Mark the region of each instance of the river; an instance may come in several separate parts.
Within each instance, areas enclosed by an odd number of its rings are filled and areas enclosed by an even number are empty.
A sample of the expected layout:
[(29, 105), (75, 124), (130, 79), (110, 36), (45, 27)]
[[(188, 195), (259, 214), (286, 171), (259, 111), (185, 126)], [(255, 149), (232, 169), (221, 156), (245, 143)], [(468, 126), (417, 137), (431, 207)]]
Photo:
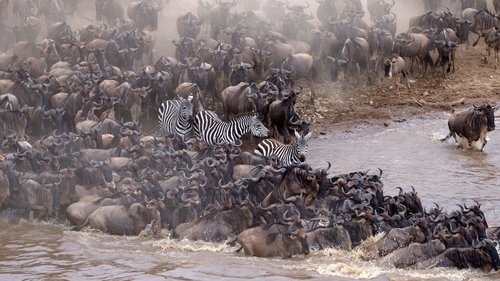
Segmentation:
[[(500, 279), (500, 273), (484, 273), (474, 270), (435, 269), (426, 271), (389, 269), (379, 267), (362, 259), (364, 254), (360, 249), (349, 252), (334, 250), (314, 252), (307, 256), (298, 256), (288, 260), (247, 257), (227, 245), (174, 240), (167, 238), (156, 240), (147, 238), (114, 236), (93, 232), (72, 232), (68, 227), (39, 222), (24, 222), (12, 223), (0, 219), (0, 280), (237, 280), (241, 279), (270, 280), (483, 280)], [(490, 226), (500, 225), (500, 211), (497, 206), (500, 196), (497, 192), (500, 184), (500, 139), (497, 130), (489, 134), (490, 140), (483, 153), (457, 148), (451, 142), (443, 143), (437, 140), (447, 133), (447, 114), (440, 113), (407, 120), (398, 120), (385, 127), (362, 126), (348, 130), (340, 130), (312, 139), (309, 147), (308, 162), (316, 167), (325, 166), (328, 159), (332, 164), (331, 175), (367, 169), (378, 174), (378, 167), (383, 170), (384, 192), (390, 195), (399, 191), (394, 187), (399, 186), (406, 190), (415, 187), (424, 205), (428, 208), (436, 203), (448, 210), (459, 208), (455, 204), (473, 204), (476, 199), (481, 205)]]

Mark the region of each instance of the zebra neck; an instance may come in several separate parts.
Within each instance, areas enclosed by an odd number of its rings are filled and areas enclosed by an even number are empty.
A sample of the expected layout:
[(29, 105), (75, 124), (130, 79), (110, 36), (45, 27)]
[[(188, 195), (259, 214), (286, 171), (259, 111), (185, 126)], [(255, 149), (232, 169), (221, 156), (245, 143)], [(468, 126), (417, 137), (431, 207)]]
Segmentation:
[(250, 131), (251, 117), (253, 116), (246, 115), (242, 115), (244, 116), (240, 116), (233, 119), (229, 121), (230, 128), (228, 133), (233, 132), (235, 137), (233, 141), (235, 141)]

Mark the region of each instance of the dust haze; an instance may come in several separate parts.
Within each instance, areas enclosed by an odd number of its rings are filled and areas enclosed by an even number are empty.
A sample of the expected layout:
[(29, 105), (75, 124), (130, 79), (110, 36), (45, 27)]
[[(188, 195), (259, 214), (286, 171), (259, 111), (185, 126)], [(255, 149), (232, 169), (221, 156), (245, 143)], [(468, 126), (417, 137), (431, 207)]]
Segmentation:
[[(176, 19), (180, 15), (190, 12), (197, 16), (198, 0), (155, 0), (162, 2), (163, 8), (159, 14), (158, 23), (158, 30), (153, 32), (156, 43), (154, 52), (155, 58), (162, 56), (174, 56), (174, 52), (175, 48), (171, 41), (179, 37), (176, 30)], [(418, 15), (424, 12), (423, 6), (421, 1), (407, 0), (397, 0), (395, 5), (392, 10), (395, 12), (398, 18), (398, 32), (404, 32), (408, 27), (408, 19), (412, 16)], [(95, 1), (79, 1), (78, 8), (73, 16), (66, 19), (75, 32), (90, 24), (96, 23), (95, 16)], [(307, 14), (312, 13), (315, 17), (319, 3), (313, 0), (289, 0), (290, 5), (309, 3), (309, 8), (305, 10)], [(16, 23), (12, 14), (12, 7), (9, 7), (7, 25), (11, 26)], [(202, 30), (197, 39), (205, 38), (209, 37), (208, 30)], [(363, 1), (365, 13), (364, 20), (369, 23), (369, 14), (366, 10), (366, 0)], [(42, 30), (37, 41), (41, 41), (45, 36), (45, 27), (42, 23)], [(453, 10), (458, 10), (458, 3), (450, 3), (447, 7)], [(240, 0), (239, 2), (249, 1), (253, 3), (259, 2), (262, 7), (266, 0), (255, 1), (251, 0)], [(119, 1), (126, 10), (127, 5), (135, 1)], [(239, 5), (230, 10), (232, 13), (242, 11)], [(319, 22), (316, 19), (311, 21), (317, 26), (319, 26)], [(446, 3), (450, 1), (442, 1)]]

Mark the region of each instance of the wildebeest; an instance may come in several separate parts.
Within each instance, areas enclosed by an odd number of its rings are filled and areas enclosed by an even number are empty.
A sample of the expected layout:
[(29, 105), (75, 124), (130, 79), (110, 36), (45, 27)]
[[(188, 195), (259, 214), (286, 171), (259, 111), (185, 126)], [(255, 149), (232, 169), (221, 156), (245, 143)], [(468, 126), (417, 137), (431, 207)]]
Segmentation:
[(449, 28), (445, 28), (438, 34), (434, 40), (434, 43), (437, 48), (439, 55), (438, 62), (441, 58), (441, 63), (443, 75), (446, 78), (444, 69), (447, 64), (447, 71), (445, 72), (450, 72), (450, 70), (455, 71), (455, 62), (454, 64), (455, 51), (454, 50), (458, 43), (458, 38), (456, 34), (453, 30)]
[(281, 201), (285, 201), (291, 197), (296, 196), (303, 197), (306, 206), (311, 205), (317, 197), (319, 186), (315, 172), (306, 164), (302, 164), (300, 165), (292, 165), (288, 166), (279, 185), (270, 193), (265, 198), (262, 203), (262, 207), (267, 207), (272, 204)]
[(179, 37), (183, 37), (196, 38), (200, 32), (202, 21), (190, 12), (187, 13), (182, 15), (178, 17), (177, 22), (177, 31), (179, 35)]
[(471, 109), (457, 113), (453, 113), (448, 122), (448, 125), (450, 132), (442, 141), (446, 140), (453, 136), (456, 142), (459, 142), (463, 145), (463, 142), (459, 141), (459, 138), (466, 138), (468, 146), (472, 147), (478, 150), (482, 151), (487, 142), (487, 132), (495, 130), (495, 119), (494, 112), (496, 108), (489, 104), (479, 106), (475, 106)]
[(369, 81), (371, 81), (368, 64), (369, 62), (369, 46), (367, 41), (362, 38), (357, 37), (355, 38), (348, 38), (345, 42), (343, 48), (341, 52), (340, 58), (329, 57), (331, 64), (330, 72), (332, 81), (337, 81), (339, 69), (344, 67), (344, 77), (347, 81), (348, 77), (348, 66), (355, 67), (357, 63), (362, 71), (366, 72)]
[(260, 119), (265, 120), (260, 117), (267, 117), (267, 106), (266, 99), (259, 92), (255, 83), (246, 83), (242, 82), (236, 85), (228, 87), (221, 92), (221, 98), (224, 109), (226, 115), (226, 119), (229, 120), (229, 115), (232, 113), (237, 115), (247, 113), (257, 112)]
[(472, 45), (475, 46), (478, 42), (481, 37), (481, 34), (485, 31), (490, 29), (496, 26), (500, 25), (500, 19), (497, 18), (496, 15), (486, 10), (478, 10), (469, 8), (462, 11), (462, 19), (466, 20), (471, 22), (470, 27), (470, 32), (477, 34), (478, 38), (474, 42)]
[(194, 241), (201, 240), (211, 242), (221, 242), (226, 240), (229, 238), (233, 238), (240, 233), (253, 225), (254, 218), (250, 209), (246, 206), (238, 207), (229, 210), (213, 211), (213, 213), (197, 221), (181, 224), (174, 229), (174, 237), (181, 238), (187, 238)]
[(217, 39), (217, 36), (220, 30), (227, 26), (229, 18), (229, 10), (233, 7), (237, 5), (237, 1), (235, 0), (231, 2), (225, 2), (220, 0), (216, 0), (214, 5), (209, 2), (205, 2), (200, 0), (198, 1), (199, 7), (199, 11), (203, 10), (203, 14), (207, 17), (207, 19), (210, 24), (210, 34), (213, 39)]
[(475, 245), (464, 247), (453, 247), (447, 249), (439, 255), (427, 260), (420, 262), (414, 266), (418, 269), (426, 269), (432, 267), (453, 267), (461, 269), (466, 268), (478, 268), (486, 272), (493, 270), (498, 270), (500, 267), (500, 259), (493, 243), (483, 240)]
[(116, 0), (95, 0), (96, 12), (96, 20), (100, 21), (102, 19), (109, 25), (114, 25), (117, 19), (123, 18), (124, 14), (124, 9), (120, 3)]
[(272, 257), (279, 256), (283, 258), (283, 259), (292, 257), (293, 255), (302, 254), (309, 254), (309, 249), (306, 238), (305, 229), (299, 229), (291, 233), (289, 230), (290, 226), (286, 225), (275, 225), (261, 226), (255, 227), (244, 231), (237, 236), (237, 241), (242, 247), (246, 255), (262, 257)]
[(485, 42), (487, 46), (486, 54), (484, 58), (485, 64), (487, 61), (487, 57), (491, 54), (491, 50), (493, 49), (495, 56), (495, 69), (497, 69), (500, 61), (500, 27), (495, 27), (493, 28), (492, 28), (484, 34), (485, 40)]
[(413, 71), (413, 64), (416, 58), (418, 58), (422, 64), (424, 71), (424, 77), (427, 73), (427, 67), (434, 65), (433, 59), (430, 55), (430, 51), (432, 46), (431, 40), (423, 34), (415, 33), (401, 33), (396, 36), (395, 39), (394, 51), (403, 58), (407, 57), (411, 59), (410, 72), (411, 74)]
[(387, 77), (391, 77), (391, 79), (394, 75), (395, 80), (396, 88), (399, 95), (400, 83), (400, 76), (402, 75), (405, 79), (409, 90), (410, 86), (408, 74), (405, 68), (406, 68), (404, 59), (398, 55), (397, 54), (393, 54), (393, 56), (389, 59), (384, 60), (384, 76)]
[(367, 9), (370, 14), (370, 19), (372, 23), (374, 23), (378, 20), (381, 20), (383, 16), (388, 15), (390, 11), (390, 10), (395, 4), (395, 0), (392, 0), (391, 4), (386, 3), (384, 0), (368, 0), (367, 3)]
[(85, 226), (89, 225), (93, 228), (112, 234), (119, 235), (137, 235), (145, 228), (147, 224), (151, 223), (153, 228), (154, 234), (157, 235), (161, 232), (161, 223), (160, 214), (155, 204), (149, 203), (145, 206), (140, 203), (135, 203), (128, 205), (118, 205), (104, 206), (100, 207), (91, 213), (83, 224), (75, 227), (74, 230), (80, 230)]
[(287, 71), (292, 72), (285, 77), (290, 79), (290, 85), (293, 89), (295, 79), (306, 78), (310, 89), (310, 100), (314, 102), (315, 94), (313, 84), (313, 58), (311, 55), (304, 53), (299, 53), (297, 54), (289, 55), (282, 61), (281, 69)]
[(88, 216), (94, 211), (102, 206), (119, 205), (123, 205), (130, 204), (134, 203), (132, 198), (128, 196), (123, 197), (119, 198), (105, 198), (94, 195), (87, 195), (89, 196), (82, 197), (79, 201), (69, 205), (66, 211), (69, 220), (73, 223), (77, 225), (81, 225), (86, 221)]
[(437, 240), (432, 240), (426, 243), (413, 243), (406, 247), (395, 251), (381, 259), (380, 262), (381, 265), (386, 266), (400, 268), (406, 268), (416, 263), (421, 262), (434, 257), (442, 253), (446, 248), (444, 244), (440, 241), (436, 239)]
[(153, 31), (158, 28), (158, 13), (163, 7), (154, 7), (147, 1), (142, 2), (132, 2), (127, 8), (127, 13), (128, 17), (134, 21), (139, 29), (149, 28)]

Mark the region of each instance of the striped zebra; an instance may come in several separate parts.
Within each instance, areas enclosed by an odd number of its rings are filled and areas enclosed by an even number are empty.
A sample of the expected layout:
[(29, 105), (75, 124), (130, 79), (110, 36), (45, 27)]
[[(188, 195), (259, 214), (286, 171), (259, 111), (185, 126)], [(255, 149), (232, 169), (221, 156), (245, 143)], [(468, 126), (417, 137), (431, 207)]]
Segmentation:
[(242, 115), (234, 118), (227, 122), (222, 121), (215, 112), (206, 110), (204, 110), (196, 114), (193, 126), (195, 136), (203, 141), (210, 146), (228, 144), (233, 144), (245, 134), (249, 132), (258, 137), (266, 137), (268, 133), (268, 130), (257, 117), (256, 115)]
[(284, 144), (274, 139), (266, 139), (259, 143), (257, 147), (254, 152), (259, 155), (268, 157), (274, 155), (276, 156), (283, 166), (288, 166), (292, 164), (298, 164), (305, 161), (305, 156), (307, 152), (308, 146), (308, 141), (310, 138), (312, 133), (311, 132), (303, 136), (296, 131), (295, 132), (296, 140), (290, 144)]
[(187, 99), (181, 98), (178, 100), (168, 100), (163, 103), (162, 104), (158, 112), (159, 125), (161, 130), (166, 134), (179, 135), (185, 141), (190, 134), (192, 129), (192, 125), (190, 120), (193, 114), (193, 106), (191, 102), (191, 96)]

